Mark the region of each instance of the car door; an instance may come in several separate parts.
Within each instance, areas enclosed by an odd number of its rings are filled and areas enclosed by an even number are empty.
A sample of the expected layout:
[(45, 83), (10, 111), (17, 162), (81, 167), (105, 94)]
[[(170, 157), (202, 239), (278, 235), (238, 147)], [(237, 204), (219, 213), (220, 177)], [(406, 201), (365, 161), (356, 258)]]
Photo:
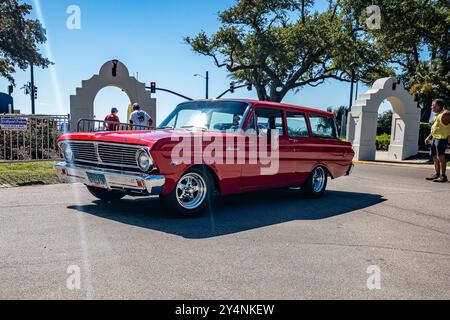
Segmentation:
[(292, 156), (295, 162), (296, 169), (295, 172), (297, 173), (291, 176), (292, 185), (297, 185), (302, 183), (306, 180), (313, 169), (314, 168), (315, 160), (310, 157), (311, 145), (311, 136), (306, 113), (292, 110), (286, 112), (286, 122), (288, 141), (291, 145), (293, 152)]
[[(292, 152), (291, 145), (285, 132), (285, 122), (283, 110), (262, 105), (257, 105), (249, 116), (246, 131), (249, 137), (246, 142), (246, 158), (242, 170), (242, 190), (258, 190), (270, 188), (286, 186), (290, 183), (288, 179), (296, 169), (296, 164), (292, 157), (288, 156)], [(278, 134), (278, 143), (272, 144), (273, 133)]]

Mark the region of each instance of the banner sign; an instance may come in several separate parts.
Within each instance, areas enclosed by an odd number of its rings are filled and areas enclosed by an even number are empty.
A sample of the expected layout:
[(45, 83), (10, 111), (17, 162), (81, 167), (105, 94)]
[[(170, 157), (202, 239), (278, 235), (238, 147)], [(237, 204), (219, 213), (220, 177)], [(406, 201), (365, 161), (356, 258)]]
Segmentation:
[(27, 131), (28, 129), (28, 120), (23, 118), (2, 118), (0, 121), (0, 129), (4, 131)]

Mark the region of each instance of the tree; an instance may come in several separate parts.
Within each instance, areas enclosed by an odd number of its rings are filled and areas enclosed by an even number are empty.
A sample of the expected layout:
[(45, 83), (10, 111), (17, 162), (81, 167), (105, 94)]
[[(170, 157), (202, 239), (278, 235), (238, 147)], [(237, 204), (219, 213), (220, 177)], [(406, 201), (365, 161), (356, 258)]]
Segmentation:
[(297, 91), (308, 85), (315, 87), (330, 79), (350, 81), (353, 67), (357, 72), (357, 79), (370, 84), (378, 77), (393, 75), (393, 71), (387, 66), (383, 51), (366, 38), (358, 16), (351, 6), (352, 1), (330, 0), (327, 10), (319, 12), (313, 10), (314, 0), (238, 0), (236, 5), (218, 14), (222, 25), (218, 32), (211, 36), (202, 31), (194, 37), (186, 37), (185, 41), (195, 52), (213, 58), (217, 67), (226, 67), (234, 80), (250, 82), (255, 86), (259, 99), (280, 102), (290, 90)]
[(23, 70), (27, 69), (31, 63), (36, 66), (47, 67), (51, 62), (39, 53), (38, 46), (46, 41), (45, 35), (45, 31), (38, 20), (26, 19), (26, 17), (31, 11), (32, 7), (27, 4), (22, 4), (17, 0), (0, 0), (0, 75), (4, 77), (14, 84), (14, 80), (12, 75), (16, 70), (16, 66)]
[(386, 134), (391, 135), (392, 129), (392, 124), (393, 112), (390, 110), (379, 115), (378, 118), (377, 135), (381, 135)]
[(401, 1), (383, 0), (358, 0), (353, 3), (354, 9), (362, 14), (368, 5), (375, 4), (381, 8), (382, 14), (382, 25), (380, 30), (367, 30), (367, 35), (375, 41), (380, 50), (384, 50), (384, 54), (389, 56), (389, 62), (397, 68), (397, 73), (422, 107), (422, 122), (428, 122), (431, 114), (431, 103), (434, 98), (442, 98), (446, 100), (447, 104), (450, 103), (450, 59), (449, 55), (450, 47), (450, 8), (447, 0), (405, 0)]

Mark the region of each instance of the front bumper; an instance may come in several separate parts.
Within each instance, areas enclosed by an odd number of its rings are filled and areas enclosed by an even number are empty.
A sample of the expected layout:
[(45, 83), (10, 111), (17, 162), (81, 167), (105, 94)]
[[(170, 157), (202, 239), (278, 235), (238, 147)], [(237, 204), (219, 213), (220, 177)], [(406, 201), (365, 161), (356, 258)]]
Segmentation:
[(165, 184), (165, 177), (160, 175), (152, 175), (141, 173), (125, 172), (116, 170), (104, 169), (86, 166), (70, 164), (62, 162), (55, 165), (54, 168), (59, 178), (62, 182), (72, 183), (76, 182), (85, 184), (86, 185), (97, 186), (90, 183), (87, 173), (104, 176), (106, 181), (104, 188), (111, 190), (121, 190), (147, 193), (150, 195), (159, 195), (161, 194)]

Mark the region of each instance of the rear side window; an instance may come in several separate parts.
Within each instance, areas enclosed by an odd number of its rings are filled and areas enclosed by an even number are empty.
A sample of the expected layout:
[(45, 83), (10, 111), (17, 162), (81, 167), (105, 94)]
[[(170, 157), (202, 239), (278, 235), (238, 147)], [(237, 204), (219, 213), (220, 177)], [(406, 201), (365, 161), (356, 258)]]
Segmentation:
[(312, 133), (313, 137), (332, 139), (337, 139), (337, 131), (334, 119), (329, 117), (321, 116), (312, 114), (309, 117), (311, 128)]
[(291, 137), (309, 137), (309, 133), (305, 114), (301, 113), (291, 112), (287, 112), (286, 118), (288, 130), (288, 135)]

